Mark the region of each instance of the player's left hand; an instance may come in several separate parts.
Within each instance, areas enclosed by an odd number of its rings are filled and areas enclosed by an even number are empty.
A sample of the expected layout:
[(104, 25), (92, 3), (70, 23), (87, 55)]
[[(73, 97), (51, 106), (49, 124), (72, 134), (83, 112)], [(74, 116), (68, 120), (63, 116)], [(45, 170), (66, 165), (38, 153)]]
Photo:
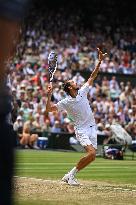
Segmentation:
[(98, 52), (98, 56), (100, 63), (102, 61), (107, 54), (108, 53), (102, 53), (102, 51), (98, 48), (97, 47)]

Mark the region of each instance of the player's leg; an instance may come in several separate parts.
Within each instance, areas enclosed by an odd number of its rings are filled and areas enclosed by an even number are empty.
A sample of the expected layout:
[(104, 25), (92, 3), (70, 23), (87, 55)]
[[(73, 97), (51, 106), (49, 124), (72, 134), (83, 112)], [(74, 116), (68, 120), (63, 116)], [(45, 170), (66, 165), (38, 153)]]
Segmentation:
[(82, 158), (81, 158), (76, 167), (77, 170), (79, 171), (95, 160), (96, 155), (96, 151), (94, 147), (92, 145), (88, 145), (84, 147), (87, 153), (87, 155)]
[(97, 144), (97, 134), (96, 127), (94, 126), (92, 127), (90, 127), (86, 132), (85, 130), (85, 134), (83, 133), (77, 133), (77, 139), (80, 143), (85, 149), (87, 153), (85, 157), (84, 155), (83, 159), (82, 157), (75, 167), (62, 178), (62, 180), (68, 183), (69, 176), (71, 178), (72, 178), (71, 182), (75, 183), (72, 181), (76, 179), (74, 178), (77, 172), (78, 172), (89, 164), (95, 160)]
[(84, 147), (87, 153), (88, 154), (80, 159), (80, 160), (74, 168), (69, 172), (70, 174), (75, 176), (77, 172), (78, 172), (82, 169), (84, 168), (89, 164), (95, 160), (96, 152), (95, 148), (91, 145), (88, 145)]
[(88, 145), (84, 147), (87, 153), (88, 154), (80, 159), (80, 160), (75, 167), (62, 178), (62, 181), (66, 182), (71, 185), (79, 185), (79, 184), (75, 178), (76, 173), (78, 172), (89, 164), (95, 160), (96, 152), (95, 148), (91, 145)]
[(75, 178), (76, 173), (78, 172), (89, 164), (95, 160), (96, 152), (95, 148), (91, 145), (87, 145), (86, 147), (85, 145), (85, 149), (87, 153), (87, 155), (80, 159), (80, 160), (74, 168), (67, 174), (62, 178), (62, 181), (64, 181), (68, 183), (70, 185), (79, 185), (79, 184)]

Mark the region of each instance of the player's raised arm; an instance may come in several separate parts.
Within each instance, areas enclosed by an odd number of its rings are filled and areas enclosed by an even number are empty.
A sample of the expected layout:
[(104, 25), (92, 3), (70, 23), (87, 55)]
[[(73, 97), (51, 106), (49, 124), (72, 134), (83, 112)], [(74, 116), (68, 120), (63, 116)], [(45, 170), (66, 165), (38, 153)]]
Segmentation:
[(53, 106), (51, 103), (51, 98), (53, 89), (51, 83), (48, 87), (48, 91), (46, 92), (48, 92), (48, 96), (46, 106), (46, 113), (56, 111), (58, 111), (58, 109), (56, 105), (54, 104)]
[(102, 61), (107, 54), (108, 53), (104, 53), (104, 55), (101, 50), (98, 48), (97, 47), (98, 53), (98, 59), (99, 59), (98, 63), (92, 73), (90, 77), (87, 82), (88, 82), (89, 85), (92, 85), (95, 78), (96, 78), (100, 68), (100, 65)]

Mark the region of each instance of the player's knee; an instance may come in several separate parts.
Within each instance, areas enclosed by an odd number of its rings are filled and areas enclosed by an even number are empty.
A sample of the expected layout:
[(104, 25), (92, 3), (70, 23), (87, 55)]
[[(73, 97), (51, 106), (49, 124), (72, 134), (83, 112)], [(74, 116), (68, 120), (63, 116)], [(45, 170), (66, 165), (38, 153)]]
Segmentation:
[(90, 162), (95, 160), (96, 154), (96, 152), (91, 150), (88, 154), (90, 161)]
[(96, 152), (93, 152), (92, 157), (92, 161), (94, 161), (96, 157)]

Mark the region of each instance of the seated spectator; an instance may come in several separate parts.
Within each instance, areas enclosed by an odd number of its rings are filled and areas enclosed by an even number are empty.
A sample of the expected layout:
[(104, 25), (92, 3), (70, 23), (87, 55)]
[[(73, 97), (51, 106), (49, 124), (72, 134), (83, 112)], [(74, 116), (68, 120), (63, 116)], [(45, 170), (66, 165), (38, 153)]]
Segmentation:
[(45, 122), (45, 124), (43, 128), (43, 131), (50, 132), (51, 132), (52, 129), (51, 124), (49, 119), (46, 119)]
[(20, 145), (22, 145), (22, 147), (26, 148), (27, 146), (32, 149), (33, 148), (35, 148), (35, 142), (37, 141), (38, 137), (38, 135), (33, 133), (33, 123), (32, 125), (33, 119), (29, 120), (31, 121), (27, 121), (24, 123), (22, 135), (21, 133), (20, 137), (21, 137), (20, 141)]
[(61, 126), (59, 121), (55, 121), (55, 122), (51, 130), (51, 132), (56, 133), (60, 133), (61, 131)]
[(16, 120), (13, 125), (13, 128), (16, 133), (16, 142), (18, 146), (19, 144), (20, 139), (23, 129), (23, 120), (21, 116), (18, 116)]
[(37, 131), (37, 132), (41, 132), (42, 131), (42, 127), (40, 123), (40, 116), (37, 112), (34, 117), (34, 120), (32, 124), (33, 124), (33, 129)]
[(18, 133), (22, 132), (23, 127), (23, 123), (21, 115), (20, 117), (19, 115), (14, 123), (13, 127), (14, 131), (16, 131)]

